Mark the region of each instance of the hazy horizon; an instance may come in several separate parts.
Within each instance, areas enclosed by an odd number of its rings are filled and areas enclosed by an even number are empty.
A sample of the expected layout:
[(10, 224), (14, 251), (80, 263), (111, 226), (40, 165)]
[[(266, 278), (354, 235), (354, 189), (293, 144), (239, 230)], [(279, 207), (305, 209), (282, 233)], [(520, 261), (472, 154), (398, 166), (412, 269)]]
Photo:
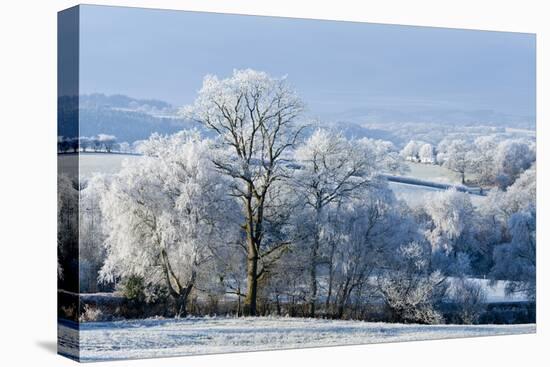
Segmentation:
[(123, 94), (134, 98), (163, 100), (177, 106), (192, 103), (206, 73), (228, 77), (234, 69), (254, 68), (278, 76), (286, 75), (306, 103), (310, 115), (333, 119), (354, 111), (383, 110), (421, 114), (442, 111), (476, 111), (524, 117), (535, 120), (535, 35), (531, 34), (330, 21), (133, 8), (83, 5), (81, 10), (80, 73), (81, 93)]

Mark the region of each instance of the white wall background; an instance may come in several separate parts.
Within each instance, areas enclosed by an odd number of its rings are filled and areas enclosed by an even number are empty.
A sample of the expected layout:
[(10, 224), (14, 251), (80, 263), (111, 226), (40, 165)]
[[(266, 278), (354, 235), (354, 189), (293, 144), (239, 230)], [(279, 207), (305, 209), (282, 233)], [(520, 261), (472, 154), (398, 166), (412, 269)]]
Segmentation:
[[(56, 328), (56, 12), (78, 3), (64, 0), (22, 1), (0, 2), (0, 164), (0, 365), (62, 366), (74, 363), (55, 355)], [(548, 222), (549, 196), (544, 188), (548, 186), (549, 143), (550, 93), (550, 25), (544, 0), (501, 1), (495, 0), (387, 0), (383, 1), (235, 0), (182, 0), (100, 1), (96, 4), (137, 6), (252, 14), (404, 24), (529, 32), (537, 32), (538, 118), (538, 256), (538, 335), (491, 337), (484, 338), (268, 352), (263, 352), (107, 363), (99, 365), (128, 366), (179, 366), (183, 365), (218, 366), (291, 366), (295, 365), (338, 366), (347, 365), (470, 366), (478, 365), (503, 366), (539, 366), (550, 360), (549, 275), (550, 259), (547, 245), (550, 238)]]

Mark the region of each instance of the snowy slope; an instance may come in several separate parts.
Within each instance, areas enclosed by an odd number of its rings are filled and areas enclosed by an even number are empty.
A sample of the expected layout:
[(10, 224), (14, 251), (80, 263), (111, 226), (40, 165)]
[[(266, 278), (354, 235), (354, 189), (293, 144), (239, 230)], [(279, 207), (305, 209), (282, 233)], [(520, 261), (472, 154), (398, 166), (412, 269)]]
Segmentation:
[[(93, 361), (132, 358), (166, 357), (170, 356), (246, 351), (343, 345), (435, 339), (533, 333), (536, 325), (439, 325), (435, 326), (374, 323), (355, 321), (262, 317), (254, 318), (222, 318), (192, 318), (177, 320), (172, 319), (160, 320), (156, 319), (80, 324), (80, 360), (85, 361)], [(59, 326), (59, 335), (64, 341), (60, 345), (66, 345), (74, 331), (66, 326)], [(70, 351), (61, 347), (60, 353), (69, 353)]]

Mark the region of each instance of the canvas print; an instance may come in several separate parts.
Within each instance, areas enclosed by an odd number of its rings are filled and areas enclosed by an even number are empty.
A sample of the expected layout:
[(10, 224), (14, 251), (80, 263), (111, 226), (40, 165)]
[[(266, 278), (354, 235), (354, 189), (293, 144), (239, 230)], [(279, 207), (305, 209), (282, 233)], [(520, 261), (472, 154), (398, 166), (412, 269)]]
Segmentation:
[(86, 5), (59, 12), (58, 85), (58, 318), (59, 354), (82, 361), (95, 361), (497, 335), (534, 333), (536, 329), (536, 197), (535, 34), (516, 33)]

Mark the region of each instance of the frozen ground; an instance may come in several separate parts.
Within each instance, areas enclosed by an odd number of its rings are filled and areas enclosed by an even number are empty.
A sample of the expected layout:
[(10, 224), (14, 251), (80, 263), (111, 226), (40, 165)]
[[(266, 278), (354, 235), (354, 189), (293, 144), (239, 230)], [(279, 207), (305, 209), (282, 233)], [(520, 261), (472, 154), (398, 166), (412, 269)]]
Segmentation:
[(409, 177), (443, 183), (456, 184), (461, 184), (460, 176), (455, 172), (449, 170), (441, 166), (437, 165), (419, 163), (411, 162), (404, 162), (408, 168), (410, 170), (403, 175)]
[[(426, 198), (425, 194), (430, 194), (443, 190), (441, 189), (432, 187), (416, 185), (394, 182), (389, 182), (389, 186), (393, 191), (395, 193), (396, 197), (403, 200), (411, 206), (416, 206), (424, 204)], [(471, 201), (475, 206), (479, 206), (485, 200), (485, 196), (474, 195), (470, 195)]]
[[(160, 320), (155, 319), (81, 324), (80, 332), (80, 361), (94, 361), (133, 358), (166, 357), (171, 356), (280, 349), (406, 341), (498, 335), (535, 333), (535, 325), (439, 325), (435, 326), (374, 323), (355, 321), (263, 317), (253, 318), (192, 318), (177, 320), (172, 319)], [(60, 349), (61, 353), (69, 353), (68, 346), (75, 331), (67, 326), (59, 326), (59, 334), (62, 340)]]
[[(83, 153), (80, 157), (80, 175), (85, 178), (97, 173), (113, 174), (119, 171), (124, 160), (128, 160), (139, 159), (140, 157), (135, 155), (121, 154), (91, 153)], [(461, 182), (454, 173), (440, 166), (436, 166), (416, 163), (406, 162), (412, 170), (405, 175), (419, 179), (452, 184), (458, 184)], [(406, 184), (394, 182), (390, 182), (390, 186), (397, 196), (412, 205), (417, 205), (422, 204), (425, 199), (424, 194), (441, 191), (441, 189), (424, 186)], [(70, 155), (66, 156), (61, 155), (62, 164), (72, 164), (77, 162)], [(483, 200), (483, 197), (472, 195), (472, 200), (476, 206)]]
[(72, 169), (76, 169), (76, 164), (79, 163), (79, 172), (81, 176), (85, 178), (97, 173), (110, 174), (114, 174), (118, 172), (122, 166), (123, 161), (126, 160), (139, 159), (138, 155), (118, 153), (115, 154), (111, 153), (101, 153), (88, 152), (84, 153), (80, 153), (80, 160), (75, 159), (75, 155), (71, 154), (66, 154), (58, 155), (58, 164)]

